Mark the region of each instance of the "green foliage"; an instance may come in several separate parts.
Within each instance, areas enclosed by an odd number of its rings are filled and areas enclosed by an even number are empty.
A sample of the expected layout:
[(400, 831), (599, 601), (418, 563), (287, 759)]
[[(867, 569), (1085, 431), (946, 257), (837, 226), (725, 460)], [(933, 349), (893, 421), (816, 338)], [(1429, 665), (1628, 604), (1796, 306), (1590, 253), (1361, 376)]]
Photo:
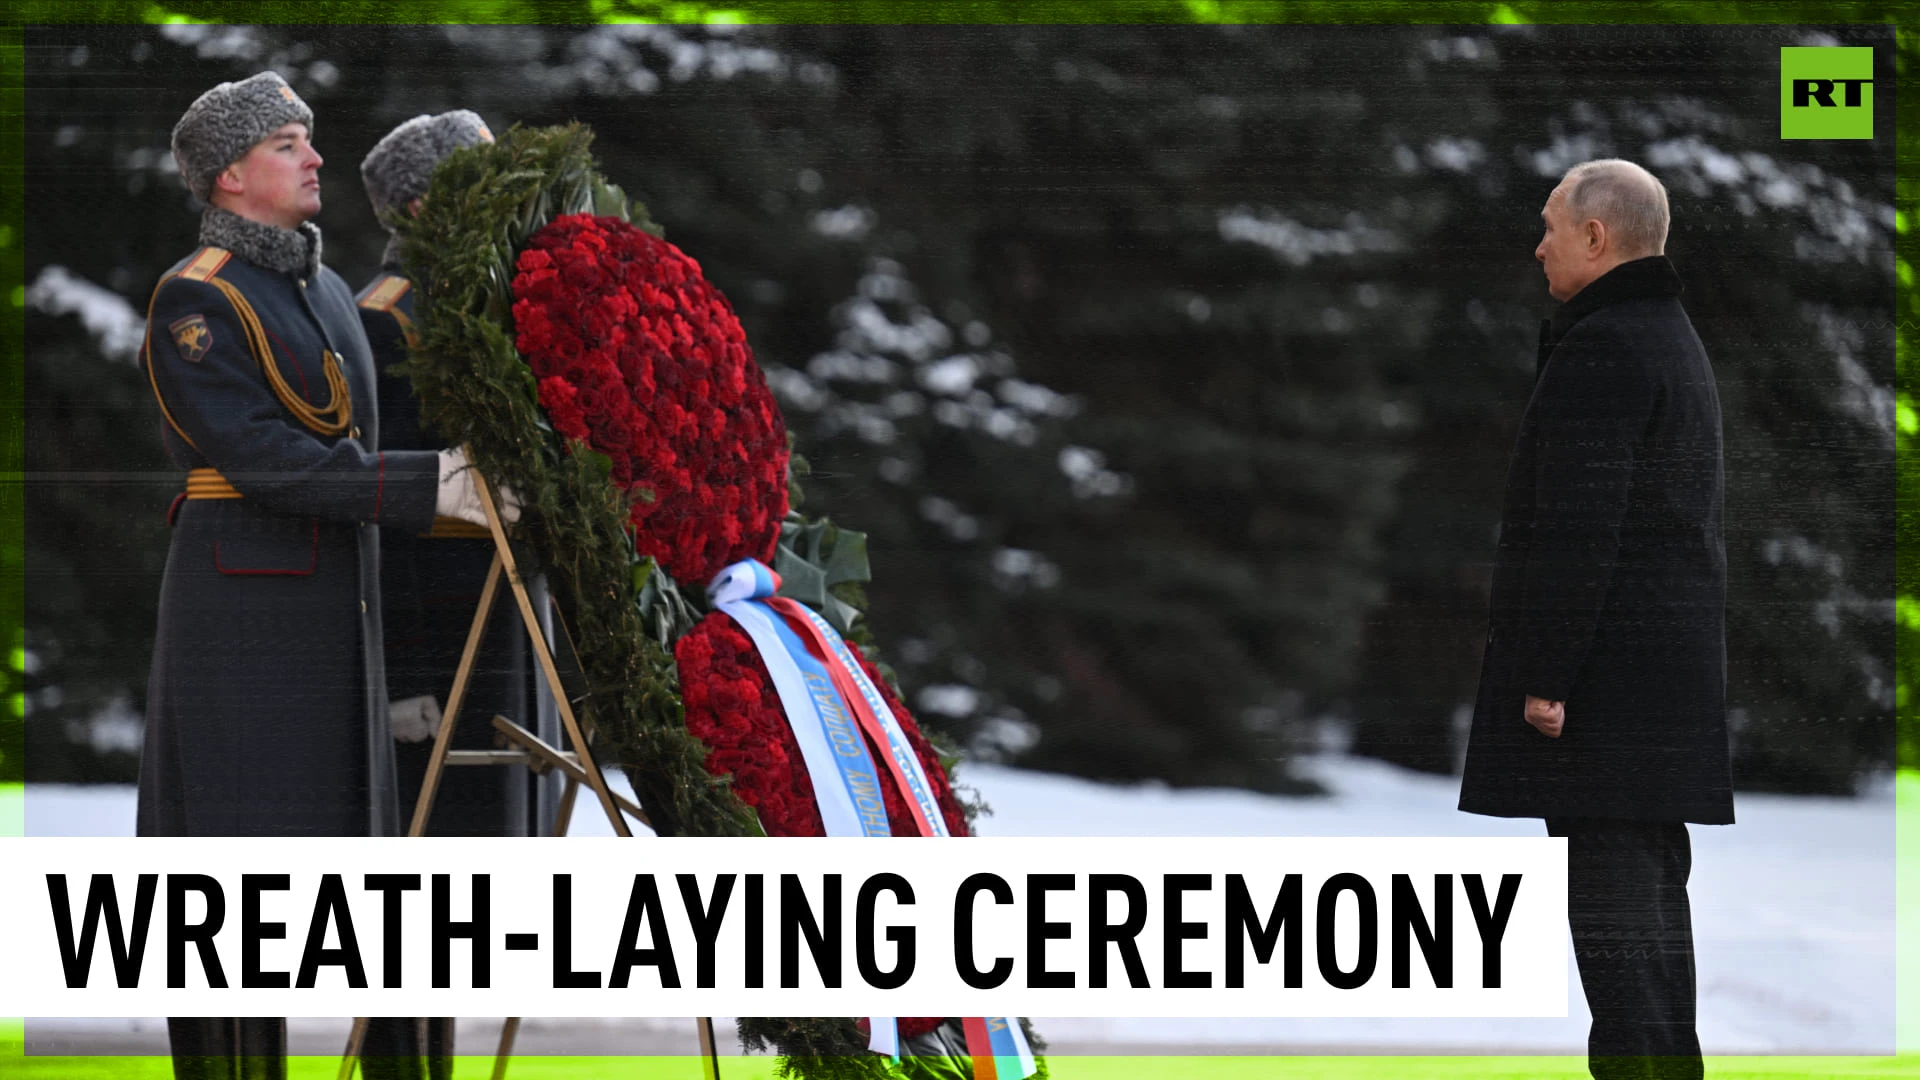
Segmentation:
[(840, 528), (824, 518), (811, 522), (794, 512), (784, 524), (773, 568), (782, 578), (781, 594), (818, 609), (843, 636), (852, 634), (865, 604), (859, 585), (871, 579), (867, 557), (866, 534)]
[[(605, 458), (575, 442), (565, 451), (540, 412), (530, 369), (514, 348), (511, 313), (513, 266), (532, 235), (559, 214), (613, 213), (657, 233), (642, 209), (601, 178), (589, 150), (591, 132), (573, 124), (543, 129), (512, 128), (501, 140), (452, 154), (436, 171), (419, 215), (394, 218), (408, 275), (416, 283), (418, 340), (406, 364), (426, 423), (452, 442), (465, 446), (483, 475), (520, 496), (523, 515), (514, 535), (527, 549), (521, 570), (539, 565), (552, 575), (586, 678), (587, 692), (572, 705), (599, 734), (598, 758), (621, 766), (661, 835), (732, 836), (763, 834), (752, 810), (703, 767), (707, 748), (685, 729), (671, 646), (704, 613), (651, 558), (635, 554), (627, 523), (628, 497), (611, 483)], [(840, 592), (869, 578), (864, 535), (795, 514), (784, 524), (777, 565), (786, 580), (783, 592), (820, 609), (842, 630), (851, 632), (861, 611)], [(782, 1075), (822, 1078), (932, 1076), (924, 1067), (902, 1072), (866, 1050), (851, 1020), (843, 1018), (742, 1020), (742, 1030), (783, 1054)]]
[[(866, 1040), (852, 1023), (827, 1024), (811, 1019), (742, 1018), (738, 1020), (742, 1043), (750, 1052), (778, 1048), (783, 1057), (776, 1074), (783, 1078), (799, 1077), (805, 1080), (970, 1080), (972, 1074), (958, 1020), (949, 1020), (933, 1032), (913, 1040), (903, 1040), (902, 1059), (897, 1063), (866, 1050)], [(1019, 1019), (1038, 1066), (1034, 1080), (1047, 1080), (1050, 1074), (1043, 1052), (1045, 1044), (1027, 1019)]]
[(419, 216), (395, 220), (403, 258), (418, 291), (419, 343), (407, 364), (426, 423), (454, 443), (466, 446), (483, 475), (520, 495), (524, 516), (515, 533), (529, 548), (530, 561), (552, 574), (590, 689), (573, 707), (599, 732), (601, 760), (622, 765), (658, 831), (671, 835), (750, 835), (758, 831), (752, 812), (704, 768), (705, 746), (685, 730), (669, 641), (678, 621), (649, 626), (639, 599), (650, 588), (659, 596), (665, 577), (632, 550), (625, 497), (610, 481), (598, 454), (563, 452), (541, 417), (529, 368), (514, 349), (510, 308), (514, 262), (530, 237), (556, 215), (625, 208), (637, 225), (649, 227), (642, 208), (631, 205), (596, 172), (587, 129), (574, 125), (545, 129), (513, 128), (501, 140), (452, 155), (436, 172)]

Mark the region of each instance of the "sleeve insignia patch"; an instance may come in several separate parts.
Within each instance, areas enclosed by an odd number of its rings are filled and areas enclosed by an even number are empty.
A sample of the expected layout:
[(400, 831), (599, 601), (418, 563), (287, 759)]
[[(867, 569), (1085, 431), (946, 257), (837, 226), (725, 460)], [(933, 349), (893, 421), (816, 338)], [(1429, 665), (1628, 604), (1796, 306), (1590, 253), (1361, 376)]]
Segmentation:
[(400, 317), (394, 306), (410, 289), (411, 281), (404, 277), (389, 274), (380, 279), (378, 284), (368, 289), (358, 301), (358, 306), (364, 309), (394, 314), (396, 318)]
[(200, 362), (212, 344), (211, 330), (202, 315), (195, 314), (174, 321), (169, 328), (175, 343), (182, 357), (191, 362)]

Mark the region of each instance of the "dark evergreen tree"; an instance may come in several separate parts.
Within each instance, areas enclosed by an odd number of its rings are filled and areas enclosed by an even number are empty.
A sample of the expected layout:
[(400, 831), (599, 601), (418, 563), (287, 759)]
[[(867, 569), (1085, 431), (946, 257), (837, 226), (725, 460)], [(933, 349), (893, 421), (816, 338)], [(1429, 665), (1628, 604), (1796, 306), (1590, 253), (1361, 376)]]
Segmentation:
[[(73, 25), (28, 33), (28, 723), (37, 778), (128, 776), (97, 756), (141, 711), (167, 505), (179, 479), (158, 455), (158, 413), (125, 344), (159, 272), (193, 246), (195, 214), (171, 169), (166, 135), (183, 106), (208, 85), (271, 66), (287, 74), (318, 114), (329, 262), (354, 281), (371, 275), (383, 243), (354, 168), (383, 132), (416, 113), (472, 107), (496, 125), (589, 122), (603, 163), (733, 300), (812, 468), (806, 508), (870, 534), (874, 636), (919, 712), (982, 755), (1092, 776), (1296, 789), (1286, 760), (1346, 724), (1361, 751), (1434, 770), (1453, 766), (1455, 712), (1473, 694), (1504, 459), (1532, 381), (1535, 322), (1550, 306), (1531, 254), (1540, 204), (1566, 164), (1609, 153), (1640, 159), (1668, 181), (1687, 302), (1718, 366), (1728, 438), (1731, 657), (1742, 783), (1834, 791), (1889, 757), (1892, 666), (1891, 111), (1870, 143), (1781, 143), (1773, 127), (1778, 36), (1734, 28), (1097, 26), (116, 27)], [(1806, 40), (1886, 45), (1885, 31), (1861, 27)]]
[[(1651, 39), (1632, 28), (1482, 28), (1431, 41), (1418, 67), (1423, 96), (1457, 103), (1453, 116), (1407, 147), (1409, 167), (1448, 199), (1446, 274), (1431, 278), (1436, 311), (1429, 344), (1395, 377), (1424, 407), (1418, 447), (1389, 544), (1389, 601), (1369, 619), (1369, 653), (1357, 690), (1359, 750), (1419, 767), (1447, 771), (1463, 748), (1457, 720), (1475, 692), (1492, 538), (1489, 513), (1534, 372), (1534, 327), (1553, 306), (1529, 254), (1538, 237), (1537, 209), (1567, 166), (1591, 157), (1624, 156), (1651, 168), (1669, 187), (1674, 225), (1667, 249), (1686, 283), (1684, 302), (1714, 361), (1723, 409), (1727, 481), (1729, 700), (1738, 780), (1744, 787), (1851, 792), (1862, 772), (1892, 763), (1893, 659), (1893, 524), (1887, 499), (1894, 468), (1891, 100), (1882, 100), (1873, 142), (1782, 142), (1778, 137), (1778, 50), (1784, 39), (1738, 27), (1695, 27)], [(1881, 28), (1801, 34), (1796, 43), (1875, 45), (1890, 86), (1892, 51)]]

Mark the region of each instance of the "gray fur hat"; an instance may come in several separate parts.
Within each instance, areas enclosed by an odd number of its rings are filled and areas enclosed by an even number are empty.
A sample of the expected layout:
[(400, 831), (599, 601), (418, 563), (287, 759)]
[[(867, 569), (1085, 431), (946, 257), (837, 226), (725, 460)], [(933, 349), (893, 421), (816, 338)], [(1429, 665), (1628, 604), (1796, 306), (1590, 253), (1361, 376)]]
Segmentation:
[(468, 110), (456, 110), (434, 115), (420, 115), (402, 123), (380, 140), (361, 163), (361, 175), (376, 216), (425, 194), (434, 168), (453, 151), (494, 139), (487, 126), (477, 114)]
[(222, 83), (200, 95), (188, 108), (173, 129), (171, 145), (176, 164), (191, 193), (208, 203), (216, 177), (227, 167), (284, 124), (296, 122), (306, 125), (311, 136), (314, 114), (279, 74), (268, 70), (236, 82)]

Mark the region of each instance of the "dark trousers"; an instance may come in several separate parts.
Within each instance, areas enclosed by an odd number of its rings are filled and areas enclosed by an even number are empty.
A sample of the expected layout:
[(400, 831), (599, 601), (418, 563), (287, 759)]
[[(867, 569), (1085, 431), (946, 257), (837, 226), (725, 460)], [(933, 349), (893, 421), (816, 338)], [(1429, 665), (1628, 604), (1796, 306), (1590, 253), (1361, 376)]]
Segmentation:
[(1690, 911), (1686, 890), (1691, 866), (1690, 842), (1685, 823), (1551, 817), (1546, 822), (1548, 834), (1568, 840), (1568, 915), (1578, 969), (1593, 1018), (1589, 1041), (1590, 1072), (1596, 1080), (1701, 1080), (1703, 1062), (1695, 1028), (1696, 990)]
[(175, 1080), (284, 1080), (286, 1073), (286, 1025), (282, 1018), (169, 1018), (168, 1027)]
[[(169, 1018), (168, 1025), (175, 1080), (283, 1080), (286, 1076), (286, 1026), (283, 1018)], [(369, 1080), (445, 1080), (452, 1075), (453, 1019), (370, 1018), (362, 1049), (360, 1073)]]

